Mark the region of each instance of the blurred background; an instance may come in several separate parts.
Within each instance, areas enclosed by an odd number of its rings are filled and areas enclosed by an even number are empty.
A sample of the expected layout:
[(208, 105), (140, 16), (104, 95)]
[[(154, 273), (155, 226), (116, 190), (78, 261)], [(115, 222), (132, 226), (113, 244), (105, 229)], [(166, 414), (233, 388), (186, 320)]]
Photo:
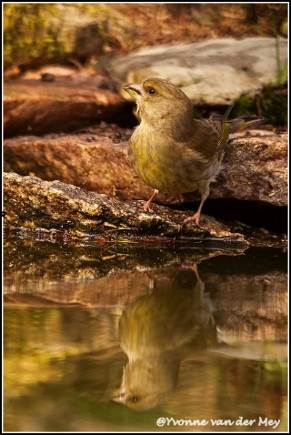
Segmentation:
[[(41, 79), (45, 81), (52, 81), (59, 76), (64, 77), (80, 75), (90, 77), (98, 75), (97, 85), (99, 89), (118, 90), (121, 82), (143, 78), (151, 73), (166, 76), (180, 86), (199, 85), (188, 92), (190, 96), (203, 112), (208, 112), (207, 107), (226, 106), (235, 99), (237, 102), (234, 114), (238, 115), (247, 112), (265, 116), (273, 125), (286, 126), (287, 97), (286, 86), (287, 75), (286, 54), (286, 45), (281, 41), (287, 38), (287, 4), (265, 4), (82, 4), (26, 4), (4, 4), (4, 52), (5, 78)], [(229, 75), (226, 69), (221, 69), (221, 64), (227, 63), (227, 54), (217, 46), (214, 54), (209, 47), (202, 47), (203, 57), (223, 56), (214, 62), (211, 69), (213, 80), (217, 81), (214, 66), (220, 65), (219, 76), (230, 82), (234, 80), (236, 85), (240, 90), (223, 102), (217, 97), (219, 93), (227, 94), (227, 89), (210, 92), (209, 87), (205, 90), (209, 78), (208, 70), (198, 71), (195, 65), (196, 54), (192, 59), (193, 47), (183, 51), (184, 44), (213, 40), (230, 37), (242, 39), (253, 37), (274, 38), (277, 42), (271, 55), (264, 45), (260, 52), (260, 43), (255, 40), (249, 41), (240, 53), (246, 60), (246, 65), (231, 65), (234, 69), (233, 74)], [(246, 71), (252, 61), (245, 56), (257, 49), (256, 54), (265, 65), (264, 71)], [(126, 56), (146, 47), (152, 47), (145, 55), (139, 56), (138, 62)], [(163, 70), (157, 69), (157, 59), (153, 57), (155, 52), (158, 48), (159, 63), (164, 58)], [(169, 45), (178, 47), (173, 60), (169, 52)], [(276, 63), (276, 71), (269, 72), (266, 63)], [(237, 84), (237, 76), (239, 71), (245, 74)], [(245, 83), (252, 76), (253, 85)], [(254, 91), (259, 87), (261, 91), (254, 96)], [(210, 88), (213, 87), (210, 76)], [(148, 65), (154, 68), (149, 70)], [(7, 129), (9, 135), (10, 125)]]
[(19, 69), (19, 73), (52, 62), (67, 65), (85, 65), (98, 61), (105, 55), (113, 56), (147, 46), (177, 42), (192, 42), (223, 37), (270, 36), (287, 36), (287, 4), (145, 4), (60, 4), (6, 4), (4, 25), (5, 35), (5, 70), (7, 74), (14, 68), (15, 72)]

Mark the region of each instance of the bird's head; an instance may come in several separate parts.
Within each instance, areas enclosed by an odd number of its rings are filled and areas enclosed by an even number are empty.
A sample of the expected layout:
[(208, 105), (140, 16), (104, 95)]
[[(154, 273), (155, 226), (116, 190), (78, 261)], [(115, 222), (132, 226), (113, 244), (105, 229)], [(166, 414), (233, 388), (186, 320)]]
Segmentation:
[(137, 105), (137, 112), (142, 121), (143, 121), (150, 125), (154, 128), (163, 126), (172, 125), (178, 123), (189, 122), (193, 115), (193, 110), (191, 101), (182, 90), (168, 81), (160, 78), (148, 78), (140, 84), (131, 84), (124, 87), (124, 90), (128, 92), (135, 100)]
[(179, 361), (176, 360), (175, 356), (169, 358), (167, 357), (161, 359), (157, 354), (151, 359), (140, 359), (130, 362), (124, 367), (121, 386), (113, 392), (112, 400), (117, 403), (122, 404), (136, 411), (143, 411), (157, 407), (174, 388), (177, 381), (178, 369)]

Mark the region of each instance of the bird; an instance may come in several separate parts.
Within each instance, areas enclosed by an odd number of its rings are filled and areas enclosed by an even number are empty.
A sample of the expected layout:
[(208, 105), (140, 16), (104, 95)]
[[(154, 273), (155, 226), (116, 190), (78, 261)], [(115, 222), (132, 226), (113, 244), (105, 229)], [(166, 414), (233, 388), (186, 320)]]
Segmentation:
[(136, 115), (140, 122), (133, 132), (128, 144), (128, 157), (136, 173), (145, 183), (153, 188), (153, 193), (144, 206), (144, 212), (152, 212), (151, 203), (159, 192), (174, 194), (180, 197), (185, 193), (199, 191), (201, 198), (197, 212), (190, 217), (186, 218), (183, 223), (194, 222), (196, 226), (200, 224), (201, 211), (210, 191), (210, 183), (214, 181), (221, 170), (225, 147), (229, 139), (230, 133), (247, 128), (263, 120), (257, 118), (249, 120), (244, 117), (228, 120), (228, 111), (224, 117), (211, 116), (207, 119), (194, 118), (192, 102), (181, 89), (166, 79), (151, 77), (138, 84), (129, 84), (122, 88), (136, 101)]
[(191, 266), (168, 268), (166, 277), (162, 272), (156, 274), (151, 287), (152, 292), (138, 298), (126, 307), (119, 321), (119, 344), (127, 356), (128, 361), (124, 368), (120, 387), (113, 391), (112, 400), (135, 411), (143, 411), (157, 407), (174, 391), (177, 385), (181, 361), (200, 350), (216, 343), (216, 328), (211, 306), (205, 293), (205, 285), (198, 273), (197, 266)]

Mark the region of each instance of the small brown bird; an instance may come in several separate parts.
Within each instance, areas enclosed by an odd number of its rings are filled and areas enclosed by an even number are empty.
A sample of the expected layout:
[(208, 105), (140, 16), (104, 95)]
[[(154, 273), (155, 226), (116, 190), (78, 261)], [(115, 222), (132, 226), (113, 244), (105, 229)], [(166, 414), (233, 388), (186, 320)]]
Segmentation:
[(192, 103), (182, 90), (166, 80), (158, 78), (148, 78), (141, 84), (134, 84), (123, 87), (135, 99), (137, 106), (136, 114), (141, 121), (129, 141), (129, 157), (137, 174), (142, 178), (144, 182), (154, 188), (154, 192), (145, 205), (145, 211), (151, 211), (151, 202), (160, 191), (168, 193), (181, 194), (198, 190), (201, 196), (201, 201), (197, 211), (192, 217), (188, 218), (183, 222), (194, 221), (198, 226), (203, 205), (209, 194), (209, 186), (221, 170), (224, 151), (230, 133), (248, 127), (261, 120), (244, 121), (243, 117), (230, 121), (225, 118), (194, 119)]

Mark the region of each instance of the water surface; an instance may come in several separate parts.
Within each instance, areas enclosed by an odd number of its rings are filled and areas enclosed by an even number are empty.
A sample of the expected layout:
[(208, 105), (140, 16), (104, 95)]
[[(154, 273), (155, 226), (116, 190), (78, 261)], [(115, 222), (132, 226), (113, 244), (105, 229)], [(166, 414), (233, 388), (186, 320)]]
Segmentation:
[[(275, 249), (252, 249), (240, 255), (231, 251), (219, 252), (201, 249), (144, 249), (121, 247), (70, 246), (47, 242), (6, 239), (5, 256), (4, 369), (5, 431), (166, 431), (186, 430), (193, 431), (258, 430), (282, 431), (287, 429), (287, 298), (286, 253)], [(184, 426), (181, 419), (204, 420), (208, 422), (206, 426)], [(178, 425), (158, 426), (156, 422), (159, 417), (174, 418)], [(224, 426), (219, 425), (217, 419), (224, 419)], [(233, 425), (226, 427), (226, 419)]]

